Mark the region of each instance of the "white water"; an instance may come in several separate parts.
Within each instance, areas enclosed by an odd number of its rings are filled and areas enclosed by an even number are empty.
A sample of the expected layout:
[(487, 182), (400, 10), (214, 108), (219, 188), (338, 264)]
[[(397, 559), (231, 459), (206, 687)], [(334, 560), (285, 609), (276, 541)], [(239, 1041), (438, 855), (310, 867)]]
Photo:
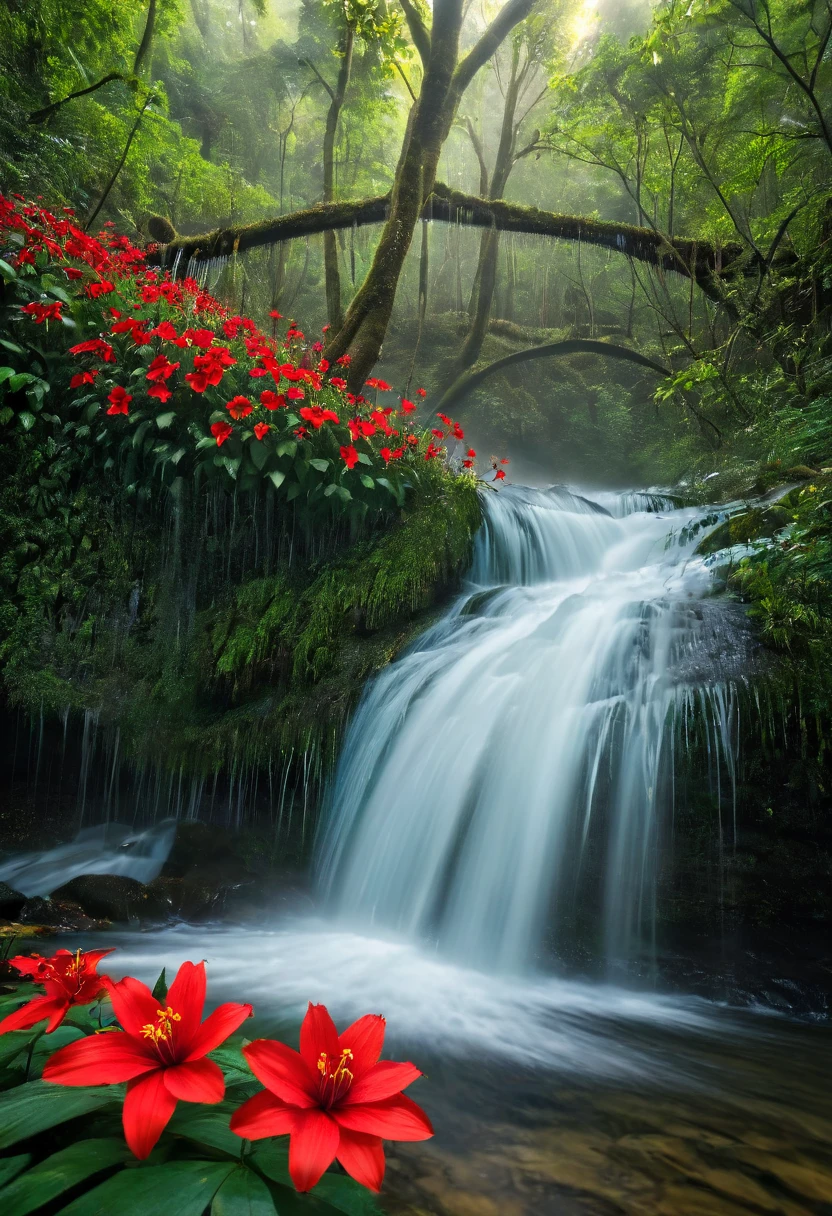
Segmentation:
[[(322, 847), (322, 870), (335, 912), (355, 925), (373, 925), (433, 944), (467, 966), (514, 971), (531, 962), (546, 930), (556, 930), (592, 855), (603, 876), (588, 896), (602, 913), (608, 958), (627, 958), (652, 932), (657, 846), (672, 812), (671, 719), (694, 700), (680, 673), (696, 656), (703, 628), (695, 602), (711, 588), (711, 574), (683, 529), (703, 513), (694, 509), (661, 511), (662, 499), (651, 496), (598, 494), (595, 502), (561, 488), (538, 491), (516, 486), (486, 498), (486, 522), (477, 540), (470, 587), (441, 622), (370, 686), (350, 728), (337, 775), (329, 831)], [(713, 728), (714, 748), (731, 760), (730, 719), (721, 689)]]
[(167, 819), (141, 832), (116, 823), (97, 825), (81, 830), (73, 841), (46, 851), (17, 855), (0, 863), (0, 880), (28, 897), (49, 895), (63, 885), (82, 875), (120, 875), (144, 883), (151, 883), (160, 873), (173, 845), (176, 833), (176, 821)]

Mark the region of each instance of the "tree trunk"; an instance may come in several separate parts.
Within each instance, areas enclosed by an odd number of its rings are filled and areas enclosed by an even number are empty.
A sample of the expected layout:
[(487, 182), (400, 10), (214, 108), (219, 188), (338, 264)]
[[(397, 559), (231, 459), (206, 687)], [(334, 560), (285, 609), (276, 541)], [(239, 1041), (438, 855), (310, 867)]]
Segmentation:
[[(342, 48), (342, 56), (338, 79), (335, 90), (330, 92), (330, 104), (327, 116), (323, 150), (323, 203), (334, 202), (334, 153), (338, 124), (350, 78), (354, 44), (354, 30), (348, 26)], [(334, 231), (324, 232), (325, 287), (327, 306), (327, 318), (332, 330), (337, 332), (343, 324), (340, 275), (337, 244)]]

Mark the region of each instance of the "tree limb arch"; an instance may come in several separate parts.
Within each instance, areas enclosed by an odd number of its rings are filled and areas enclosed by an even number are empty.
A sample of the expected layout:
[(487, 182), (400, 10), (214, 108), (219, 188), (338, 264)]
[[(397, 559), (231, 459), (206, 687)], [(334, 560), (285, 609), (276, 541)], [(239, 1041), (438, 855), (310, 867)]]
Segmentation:
[[(696, 280), (702, 288), (714, 287), (714, 280), (732, 268), (753, 269), (739, 243), (720, 246), (675, 237), (672, 243), (650, 228), (574, 215), (562, 215), (501, 200), (488, 200), (449, 189), (439, 182), (421, 212), (425, 219), (596, 245)], [(201, 261), (327, 231), (385, 222), (390, 195), (383, 195), (362, 200), (320, 204), (276, 218), (220, 229), (199, 236), (178, 237), (153, 257), (167, 265), (180, 253), (183, 259)]]
[(479, 371), (472, 373), (463, 373), (443, 395), (436, 408), (446, 409), (457, 404), (472, 392), (481, 386), (486, 379), (519, 363), (536, 359), (565, 356), (571, 354), (594, 354), (630, 362), (646, 368), (663, 377), (673, 374), (670, 369), (633, 349), (594, 339), (568, 339), (515, 352), (490, 364)]

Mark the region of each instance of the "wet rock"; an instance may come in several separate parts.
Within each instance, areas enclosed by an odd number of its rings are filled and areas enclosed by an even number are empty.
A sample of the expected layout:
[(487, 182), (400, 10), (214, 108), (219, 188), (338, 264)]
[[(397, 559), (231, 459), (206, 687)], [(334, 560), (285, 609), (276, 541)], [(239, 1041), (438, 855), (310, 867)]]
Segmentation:
[(756, 508), (734, 516), (723, 523), (701, 541), (696, 550), (698, 555), (710, 555), (739, 544), (748, 544), (758, 540), (770, 538), (793, 522), (793, 516), (787, 508), (779, 504), (763, 508)]
[(167, 915), (189, 921), (211, 920), (226, 914), (235, 900), (250, 890), (254, 883), (254, 878), (235, 864), (232, 858), (230, 866), (205, 867), (192, 870), (183, 877), (160, 877), (150, 884), (148, 890), (151, 897), (166, 909)]
[(0, 882), (0, 918), (7, 920), (15, 920), (26, 902), (26, 896), (12, 888), (4, 882)]
[(20, 912), (19, 919), (22, 924), (43, 926), (58, 931), (88, 931), (107, 927), (108, 921), (101, 919), (96, 919), (87, 915), (81, 904), (65, 899), (55, 899), (38, 896), (26, 901)]
[(161, 878), (182, 878), (191, 870), (208, 866), (227, 866), (235, 861), (235, 842), (232, 834), (217, 826), (199, 822), (180, 822), (178, 826), (173, 846), (161, 873)]
[(72, 880), (54, 892), (53, 899), (68, 900), (80, 905), (87, 915), (111, 921), (125, 922), (134, 919), (163, 919), (169, 911), (164, 903), (156, 897), (148, 886), (128, 877), (116, 875), (84, 875)]

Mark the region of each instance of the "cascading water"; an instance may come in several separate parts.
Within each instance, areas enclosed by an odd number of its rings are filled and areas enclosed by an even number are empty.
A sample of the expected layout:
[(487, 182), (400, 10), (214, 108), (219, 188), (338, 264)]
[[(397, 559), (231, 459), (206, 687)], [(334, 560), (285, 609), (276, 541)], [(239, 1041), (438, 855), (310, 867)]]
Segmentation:
[[(653, 932), (657, 846), (671, 801), (673, 722), (694, 705), (687, 671), (706, 642), (709, 616), (700, 609), (713, 577), (702, 559), (693, 556), (695, 509), (671, 510), (657, 495), (584, 497), (559, 487), (541, 491), (515, 486), (485, 497), (485, 521), (477, 539), (469, 587), (442, 621), (371, 685), (352, 723), (339, 767), (322, 861), (333, 903), (340, 913), (432, 941), (467, 963), (509, 970), (526, 964), (538, 949), (544, 931), (558, 923), (578, 887), (602, 915), (608, 958), (624, 959)], [(719, 714), (712, 715), (715, 750), (732, 763), (731, 697), (717, 675)]]

